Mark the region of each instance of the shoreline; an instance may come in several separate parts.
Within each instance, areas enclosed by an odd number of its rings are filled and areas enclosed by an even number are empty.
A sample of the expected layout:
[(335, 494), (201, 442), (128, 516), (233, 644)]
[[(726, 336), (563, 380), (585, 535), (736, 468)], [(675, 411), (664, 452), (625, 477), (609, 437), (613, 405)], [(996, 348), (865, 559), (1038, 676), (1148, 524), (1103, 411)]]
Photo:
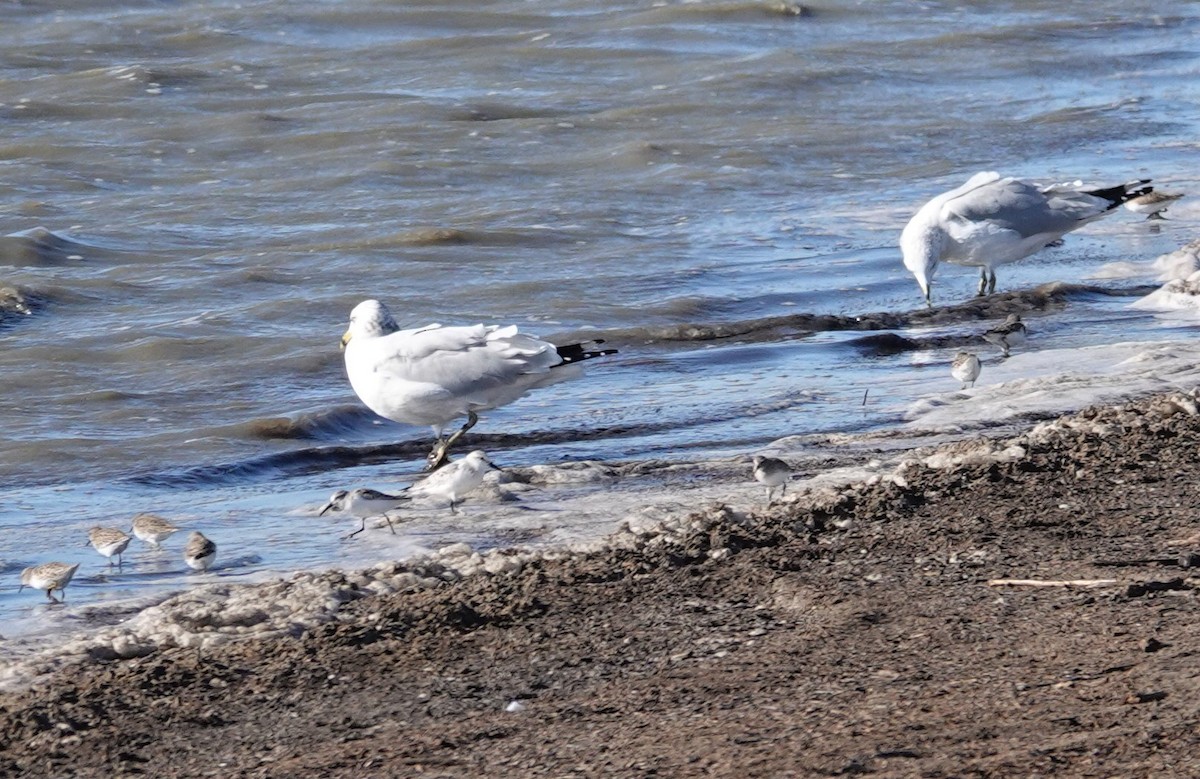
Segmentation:
[[(1192, 766), (1199, 707), (1187, 657), (1200, 649), (1193, 584), (1174, 560), (1198, 547), (1189, 464), (1200, 436), (1195, 394), (1174, 393), (1080, 411), (1003, 438), (980, 437), (906, 454), (896, 471), (849, 485), (809, 489), (766, 512), (743, 512), (713, 501), (661, 523), (634, 524), (583, 550), (473, 554), (462, 548), (407, 565), (385, 563), (368, 572), (300, 574), (283, 583), (198, 588), (187, 616), (177, 615), (177, 647), (157, 650), (133, 638), (42, 676), (26, 689), (0, 694), (4, 730), (0, 775), (97, 775), (136, 769), (160, 776), (408, 775), (469, 776), (501, 766), (518, 775), (824, 775), (849, 772), (928, 776), (1083, 775), (1100, 768), (1125, 775)], [(194, 641), (187, 635), (219, 635), (223, 626), (262, 624), (261, 607), (226, 591), (243, 587), (274, 588), (279, 600), (326, 610), (332, 616), (238, 640)], [(1118, 580), (1110, 586), (995, 587), (997, 579)]]

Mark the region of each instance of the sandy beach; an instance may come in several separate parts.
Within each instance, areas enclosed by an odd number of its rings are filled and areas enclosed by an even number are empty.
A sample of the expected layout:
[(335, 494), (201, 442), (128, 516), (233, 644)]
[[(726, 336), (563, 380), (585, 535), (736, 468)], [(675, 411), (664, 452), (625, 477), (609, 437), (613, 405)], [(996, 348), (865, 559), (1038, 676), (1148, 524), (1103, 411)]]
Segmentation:
[(427, 583), (402, 592), (347, 599), (336, 620), (314, 627), (200, 648), (175, 647), (128, 659), (70, 664), (0, 698), (0, 776), (468, 777), (495, 774), (514, 776), (1182, 776), (1199, 774), (1200, 684), (1193, 659), (1200, 646), (1193, 566), (1199, 543), (1194, 466), (1200, 431), (1195, 396), (1178, 394), (1089, 409), (996, 441), (981, 438), (911, 454), (894, 473), (865, 483), (792, 495), (768, 511), (744, 513), (716, 502), (660, 526), (625, 529), (588, 554), (553, 555), (458, 578), (432, 564), (408, 571)]

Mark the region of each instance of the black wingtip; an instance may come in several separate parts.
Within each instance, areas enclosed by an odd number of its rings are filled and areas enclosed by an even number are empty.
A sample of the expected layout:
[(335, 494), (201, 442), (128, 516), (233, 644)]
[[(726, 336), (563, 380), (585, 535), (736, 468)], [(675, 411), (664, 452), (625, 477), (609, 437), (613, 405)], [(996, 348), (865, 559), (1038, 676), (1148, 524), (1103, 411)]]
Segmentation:
[(1102, 198), (1109, 202), (1108, 210), (1113, 209), (1134, 198), (1153, 192), (1153, 187), (1149, 186), (1152, 180), (1148, 179), (1132, 181), (1112, 187), (1089, 191), (1086, 194)]
[(555, 347), (562, 361), (561, 365), (571, 364), (594, 358), (606, 356), (619, 353), (617, 349), (594, 349), (595, 346), (605, 342), (601, 339), (596, 339), (591, 341)]

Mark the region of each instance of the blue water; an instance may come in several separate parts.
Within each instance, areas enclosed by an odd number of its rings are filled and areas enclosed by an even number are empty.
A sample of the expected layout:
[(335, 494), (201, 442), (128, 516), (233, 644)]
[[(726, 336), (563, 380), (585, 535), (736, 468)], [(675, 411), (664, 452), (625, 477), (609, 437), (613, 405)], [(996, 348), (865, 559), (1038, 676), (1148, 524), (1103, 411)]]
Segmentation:
[[(366, 296), (384, 299), (405, 323), (515, 323), (549, 338), (603, 335), (622, 352), (577, 380), (485, 415), (472, 440), (512, 467), (575, 460), (694, 460), (740, 456), (786, 436), (854, 434), (904, 425), (906, 403), (956, 389), (943, 366), (983, 325), (969, 311), (900, 325), (903, 335), (931, 340), (917, 353), (877, 354), (853, 345), (855, 317), (915, 311), (922, 301), (895, 248), (900, 230), (919, 204), (985, 168), (1048, 182), (1079, 179), (1105, 185), (1150, 176), (1165, 189), (1195, 192), (1200, 17), (1192, 4), (1158, 2), (822, 3), (803, 16), (760, 2), (589, 5), (576, 2), (475, 4), (470, 10), (431, 5), (284, 3), (272, 1), (181, 7), (130, 2), (100, 11), (85, 3), (9, 7), (0, 55), (4, 216), (0, 229), (0, 285), (14, 285), (31, 302), (32, 316), (0, 315), (0, 555), (0, 635), (43, 617), (38, 594), (14, 592), (21, 567), (53, 559), (84, 563), (67, 599), (76, 606), (156, 596), (199, 580), (181, 562), (182, 533), (157, 553), (134, 542), (119, 573), (84, 545), (90, 525), (127, 526), (134, 513), (150, 509), (216, 540), (222, 552), (216, 576), (252, 580), (300, 569), (353, 566), (467, 537), (470, 529), (346, 544), (346, 522), (313, 516), (334, 488), (402, 486), (417, 473), (429, 431), (379, 421), (361, 408), (345, 380), (337, 344), (351, 307)], [(1156, 225), (1124, 211), (999, 274), (1002, 292), (1060, 280), (1084, 285), (1059, 305), (1037, 312), (1039, 349), (1192, 337), (1192, 328), (1126, 309), (1154, 275), (1087, 281), (1105, 262), (1148, 261), (1189, 241), (1197, 208), (1184, 198)], [(940, 269), (938, 303), (968, 301), (977, 279), (970, 269)], [(815, 333), (764, 321), (807, 313), (840, 317)], [(496, 534), (481, 515), (479, 537)]]

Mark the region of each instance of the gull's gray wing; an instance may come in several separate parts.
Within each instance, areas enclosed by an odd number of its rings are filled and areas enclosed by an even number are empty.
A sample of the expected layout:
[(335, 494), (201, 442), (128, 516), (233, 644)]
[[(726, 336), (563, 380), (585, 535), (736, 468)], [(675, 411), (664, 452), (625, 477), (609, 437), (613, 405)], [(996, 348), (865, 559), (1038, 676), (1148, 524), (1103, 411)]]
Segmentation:
[[(1041, 235), (1061, 235), (1077, 227), (1081, 218), (1080, 206), (1086, 205), (1077, 198), (1062, 196), (1051, 199), (1031, 184), (1011, 178), (1005, 178), (974, 189), (948, 201), (943, 205), (942, 220), (949, 234), (958, 241), (979, 230), (992, 232), (1006, 230), (1025, 238)], [(1075, 193), (1089, 200), (1096, 199), (1083, 193)]]

